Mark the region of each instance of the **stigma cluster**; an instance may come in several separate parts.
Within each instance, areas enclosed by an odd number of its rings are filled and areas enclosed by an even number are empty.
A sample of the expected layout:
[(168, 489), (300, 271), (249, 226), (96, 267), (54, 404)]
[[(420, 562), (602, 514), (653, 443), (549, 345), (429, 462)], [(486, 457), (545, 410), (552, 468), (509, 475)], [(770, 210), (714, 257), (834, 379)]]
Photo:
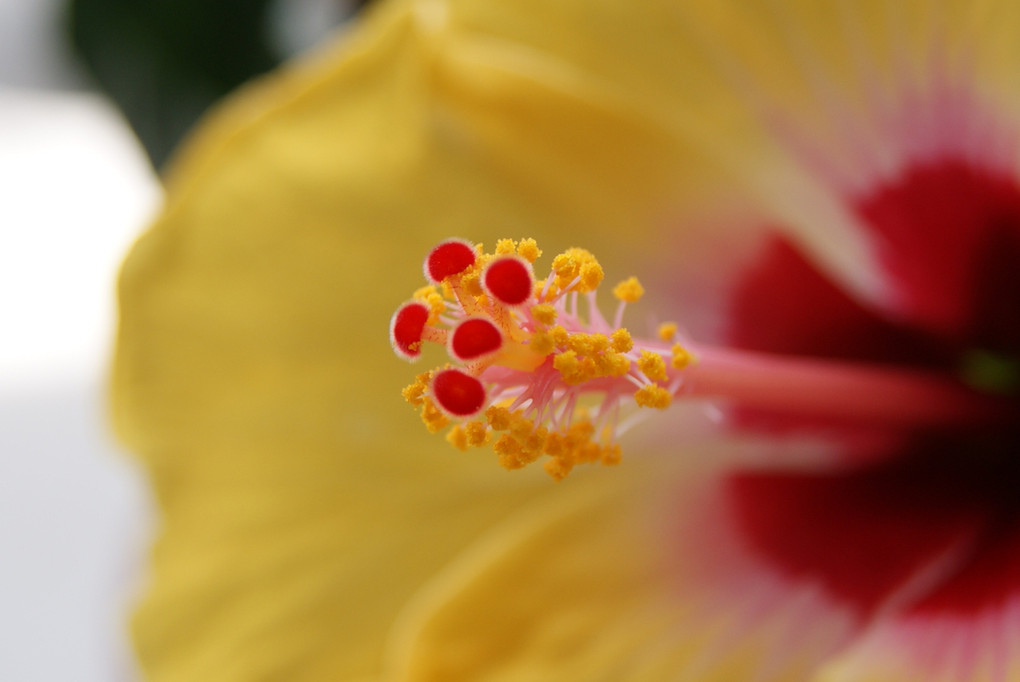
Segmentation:
[(548, 277), (536, 280), (533, 263), (542, 255), (535, 240), (500, 240), (492, 253), (461, 239), (450, 239), (434, 247), (423, 262), (427, 283), (394, 313), (390, 325), (390, 341), (397, 356), (417, 361), (426, 341), (444, 346), (450, 360), (443, 366), (420, 374), (402, 395), (418, 412), (429, 431), (436, 433), (451, 425), (446, 439), (457, 448), (492, 447), (504, 469), (518, 469), (544, 458), (544, 469), (560, 481), (578, 464), (618, 464), (622, 452), (618, 443), (621, 409), (625, 404), (661, 409), (668, 407), (682, 382), (677, 373), (691, 362), (691, 354), (675, 340), (676, 324), (663, 324), (656, 342), (636, 341), (621, 323), (626, 305), (640, 300), (644, 289), (634, 277), (612, 289), (618, 304), (612, 323), (597, 308), (597, 290), (604, 278), (603, 269), (592, 254), (576, 247), (554, 257)]

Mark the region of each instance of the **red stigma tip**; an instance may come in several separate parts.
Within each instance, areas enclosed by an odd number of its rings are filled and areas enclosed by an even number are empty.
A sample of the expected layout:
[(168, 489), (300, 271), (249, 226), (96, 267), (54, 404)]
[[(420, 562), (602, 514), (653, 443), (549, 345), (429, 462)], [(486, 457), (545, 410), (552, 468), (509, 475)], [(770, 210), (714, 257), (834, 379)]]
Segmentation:
[(482, 318), (471, 318), (463, 321), (455, 328), (450, 339), (449, 352), (454, 359), (464, 362), (476, 359), (499, 350), (502, 346), (503, 342), (502, 334), (497, 326), (489, 320)]
[(424, 272), (427, 279), (434, 284), (438, 284), (448, 277), (462, 273), (474, 264), (476, 259), (476, 254), (472, 245), (464, 240), (450, 239), (439, 244), (430, 251), (424, 263)]
[(429, 309), (424, 303), (413, 301), (404, 304), (396, 311), (391, 319), (390, 328), (390, 340), (395, 353), (404, 359), (411, 360), (417, 359), (421, 353), (421, 344), (423, 331), (429, 316)]
[(519, 305), (525, 302), (532, 294), (534, 279), (530, 265), (521, 258), (514, 256), (507, 256), (492, 261), (485, 270), (482, 280), (484, 289), (497, 300), (506, 305)]
[(482, 410), (486, 400), (486, 391), (480, 380), (458, 369), (445, 369), (436, 373), (432, 381), (431, 392), (440, 408), (450, 415), (456, 417), (470, 417)]

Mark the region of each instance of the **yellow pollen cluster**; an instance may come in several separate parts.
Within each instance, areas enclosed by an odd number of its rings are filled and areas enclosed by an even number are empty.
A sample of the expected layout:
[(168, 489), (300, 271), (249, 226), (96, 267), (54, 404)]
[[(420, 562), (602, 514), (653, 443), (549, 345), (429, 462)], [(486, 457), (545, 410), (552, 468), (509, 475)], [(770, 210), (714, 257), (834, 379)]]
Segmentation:
[(501, 239), (497, 241), (494, 254), (499, 256), (516, 254), (533, 264), (542, 254), (542, 250), (538, 248), (537, 241), (531, 238), (526, 238), (518, 242), (511, 239)]
[(431, 433), (437, 433), (449, 424), (449, 419), (435, 404), (430, 397), (427, 396), (422, 399), (421, 418), (427, 429)]
[(665, 322), (660, 325), (658, 329), (658, 335), (661, 340), (667, 342), (671, 340), (676, 336), (678, 329), (678, 325), (673, 322)]
[(619, 464), (621, 452), (619, 444), (611, 442), (611, 434), (604, 429), (600, 442), (595, 441), (595, 428), (586, 418), (576, 421), (562, 433), (552, 432), (516, 411), (500, 406), (491, 406), (486, 412), (484, 418), (467, 422), (453, 427), (447, 437), (448, 442), (461, 450), (485, 446), (491, 442), (500, 466), (508, 470), (520, 469), (534, 462), (544, 455), (550, 457), (543, 467), (555, 480), (562, 480), (577, 464), (596, 463), (611, 465)]
[(446, 436), (446, 440), (452, 445), (460, 450), (464, 451), (471, 447), (481, 447), (489, 443), (490, 437), (490, 433), (485, 424), (477, 421), (473, 421), (462, 424), (455, 425)]
[(531, 307), (531, 314), (535, 321), (546, 326), (551, 326), (555, 324), (557, 316), (556, 310), (554, 306), (550, 304), (541, 304)]
[(559, 371), (565, 383), (569, 385), (577, 385), (596, 379), (606, 377), (621, 377), (629, 372), (631, 363), (627, 357), (609, 346), (609, 338), (600, 335), (585, 335), (597, 337), (580, 340), (570, 349), (556, 354), (553, 359), (553, 367)]
[(690, 352), (679, 343), (673, 345), (671, 352), (672, 354), (671, 365), (674, 369), (683, 369), (694, 363), (694, 357)]
[(529, 343), (529, 348), (535, 353), (543, 356), (547, 356), (555, 350), (555, 345), (552, 336), (548, 332), (540, 331), (533, 334)]
[(414, 407), (419, 409), (422, 421), (430, 433), (437, 433), (448, 425), (451, 420), (438, 408), (430, 397), (426, 395), (433, 373), (426, 372), (416, 376), (415, 381), (402, 390), (402, 395), (406, 401)]
[(415, 381), (402, 390), (402, 395), (407, 402), (416, 408), (421, 406), (432, 376), (432, 372), (426, 372), (416, 376)]
[(621, 448), (618, 443), (605, 441), (600, 443), (593, 440), (595, 430), (593, 425), (586, 421), (580, 421), (570, 425), (565, 434), (553, 433), (547, 439), (545, 452), (552, 458), (544, 463), (544, 470), (558, 482), (567, 476), (576, 465), (598, 463), (609, 466), (619, 464), (621, 457)]
[(611, 345), (614, 350), (621, 353), (626, 353), (633, 349), (634, 343), (632, 337), (626, 328), (621, 328), (614, 331), (610, 336)]
[(640, 407), (649, 407), (659, 409), (665, 409), (672, 403), (672, 394), (664, 388), (656, 384), (648, 384), (639, 389), (634, 395), (635, 402)]
[(604, 277), (604, 273), (601, 266), (593, 255), (586, 250), (578, 248), (571, 248), (554, 258), (552, 265), (552, 271), (555, 276), (554, 284), (560, 289), (564, 289), (571, 285), (575, 280), (579, 280), (574, 289), (581, 293), (593, 292), (601, 283)]
[(517, 249), (517, 254), (532, 264), (542, 255), (542, 251), (538, 247), (536, 240), (529, 238), (520, 240)]
[(621, 282), (613, 289), (613, 293), (616, 298), (627, 303), (633, 303), (638, 301), (644, 295), (644, 289), (636, 277), (632, 277)]
[(461, 285), (467, 293), (479, 299), (478, 304), (484, 306), (484, 300), (485, 296), (484, 291), (481, 285), (481, 272), (477, 265), (465, 273), (461, 277)]
[(414, 292), (412, 298), (426, 304), (430, 310), (428, 324), (433, 325), (437, 323), (440, 315), (445, 311), (445, 304), (443, 296), (439, 292), (434, 285), (427, 285)]
[(661, 355), (646, 350), (642, 350), (641, 355), (637, 362), (638, 368), (645, 376), (654, 381), (663, 381), (667, 379), (665, 361)]

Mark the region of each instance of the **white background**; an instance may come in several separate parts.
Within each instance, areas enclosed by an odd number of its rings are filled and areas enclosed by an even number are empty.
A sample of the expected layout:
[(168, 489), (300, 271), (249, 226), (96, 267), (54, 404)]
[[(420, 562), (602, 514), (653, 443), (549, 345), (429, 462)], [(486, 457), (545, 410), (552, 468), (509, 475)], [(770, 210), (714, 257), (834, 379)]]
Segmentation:
[(145, 486), (135, 463), (114, 445), (105, 425), (105, 380), (114, 322), (113, 285), (117, 264), (158, 203), (157, 182), (140, 149), (112, 107), (87, 91), (87, 82), (58, 38), (58, 3), (52, 0), (0, 0), (0, 679), (4, 682), (118, 682), (136, 679), (126, 635), (128, 606), (140, 585), (152, 516)]
[[(115, 321), (114, 286), (117, 268), (129, 246), (159, 207), (159, 185), (145, 155), (114, 107), (96, 94), (63, 35), (63, 0), (0, 0), (0, 682), (130, 682), (138, 679), (126, 630), (131, 606), (144, 581), (145, 559), (154, 528), (154, 514), (142, 471), (114, 442), (106, 422), (106, 384)], [(329, 34), (348, 15), (345, 4), (336, 0), (277, 0), (269, 14), (266, 37), (282, 58), (308, 49)]]

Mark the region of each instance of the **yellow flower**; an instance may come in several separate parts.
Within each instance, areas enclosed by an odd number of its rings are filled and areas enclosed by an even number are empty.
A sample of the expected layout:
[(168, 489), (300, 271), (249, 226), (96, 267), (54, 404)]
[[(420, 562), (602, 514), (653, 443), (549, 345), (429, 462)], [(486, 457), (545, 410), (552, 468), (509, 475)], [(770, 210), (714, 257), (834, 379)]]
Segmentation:
[[(847, 454), (820, 434), (707, 433), (703, 410), (677, 408), (622, 436), (627, 454), (619, 466), (588, 468), (555, 485), (536, 467), (506, 473), (479, 450), (462, 451), (423, 433), (398, 394), (406, 375), (383, 338), (393, 307), (406, 298), (423, 253), (450, 234), (478, 239), (506, 256), (505, 236), (532, 237), (551, 253), (566, 252), (548, 286), (564, 287), (569, 274), (591, 290), (603, 277), (579, 246), (599, 255), (605, 271), (626, 277), (639, 265), (645, 303), (703, 334), (771, 347), (768, 324), (742, 335), (761, 307), (796, 320), (825, 320), (813, 339), (835, 335), (827, 310), (786, 305), (790, 294), (849, 292), (835, 302), (944, 333), (969, 311), (942, 280), (897, 288), (930, 253), (892, 269), (863, 223), (894, 219), (859, 212), (859, 203), (922, 159), (967, 158), (1013, 177), (1019, 43), (1013, 35), (1020, 8), (1008, 3), (702, 2), (593, 3), (580, 0), (392, 0), (381, 4), (336, 45), (247, 89), (211, 116), (180, 153), (167, 178), (166, 208), (124, 265), (120, 292), (122, 314), (113, 380), (115, 427), (150, 471), (162, 520), (152, 556), (151, 579), (133, 624), (141, 664), (151, 680), (235, 682), (266, 679), (407, 682), (466, 680), (817, 680), (1012, 679), (1018, 669), (1007, 644), (1015, 608), (968, 620), (951, 608), (918, 614), (902, 608), (949, 573), (980, 537), (968, 514), (928, 517), (927, 507), (902, 511), (884, 493), (850, 516), (836, 501), (858, 499), (840, 479), (821, 496), (830, 526), (877, 552), (864, 557), (802, 529), (813, 510), (782, 475), (754, 477), (756, 467), (816, 473)], [(763, 282), (761, 252), (780, 265), (810, 269), (817, 288), (745, 288), (734, 310), (719, 306), (739, 271)], [(560, 354), (563, 376), (604, 376), (589, 355), (632, 352), (631, 336), (586, 338)], [(855, 454), (881, 452), (889, 433), (835, 430)], [(644, 363), (649, 381), (688, 366), (682, 348)], [(492, 445), (509, 469), (527, 463), (528, 449), (498, 438)], [(552, 434), (545, 446), (558, 454), (600, 434)], [(450, 432), (453, 444), (481, 444), (489, 435), (470, 424)], [(416, 294), (425, 316), (437, 314), (438, 288)], [(554, 326), (537, 343), (548, 350), (573, 340)], [(539, 301), (529, 314), (552, 322), (559, 311)], [(515, 434), (514, 417), (497, 411), (486, 417)], [(923, 549), (917, 557), (897, 551), (904, 536)], [(999, 617), (1008, 626), (995, 637), (979, 637)], [(404, 396), (426, 402), (423, 377)], [(1006, 547), (998, 565), (1010, 570), (1019, 554)], [(830, 354), (856, 359), (855, 349), (838, 345)], [(530, 264), (538, 250), (530, 241), (519, 257)], [(436, 430), (445, 416), (438, 409), (425, 415)], [(676, 329), (668, 326), (661, 340), (672, 348)]]

